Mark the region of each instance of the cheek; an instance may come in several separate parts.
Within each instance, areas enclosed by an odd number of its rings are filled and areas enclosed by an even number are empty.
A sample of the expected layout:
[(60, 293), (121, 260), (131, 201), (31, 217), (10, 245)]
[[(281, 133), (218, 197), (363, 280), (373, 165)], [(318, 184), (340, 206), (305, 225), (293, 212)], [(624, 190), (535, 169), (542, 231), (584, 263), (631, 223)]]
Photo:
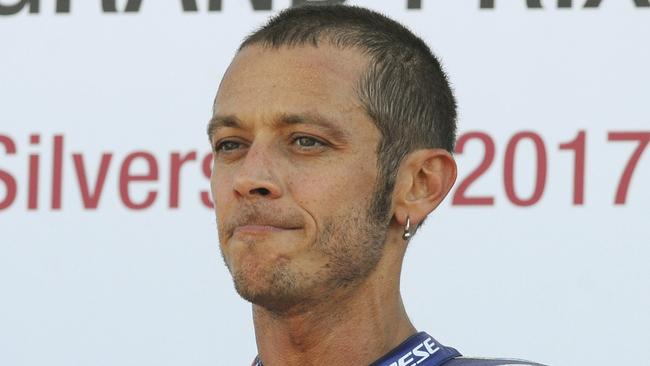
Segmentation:
[(358, 208), (360, 204), (365, 207), (375, 187), (376, 169), (367, 162), (359, 162), (354, 164), (344, 165), (340, 164), (319, 170), (309, 175), (292, 174), (288, 180), (288, 185), (293, 196), (297, 203), (313, 214), (317, 212), (330, 212), (345, 211), (351, 206)]
[(230, 269), (235, 268), (237, 262), (232, 262), (236, 259), (237, 255), (232, 246), (227, 246), (227, 241), (226, 234), (224, 230), (225, 224), (225, 220), (231, 210), (229, 207), (233, 204), (232, 193), (232, 183), (227, 175), (214, 173), (211, 177), (210, 183), (213, 200), (217, 226), (217, 231), (220, 250), (227, 267)]
[(210, 183), (213, 201), (214, 201), (215, 211), (217, 216), (217, 220), (220, 222), (223, 216), (228, 212), (228, 208), (232, 203), (232, 184), (231, 175), (221, 173), (221, 174), (215, 172), (211, 177)]
[(213, 195), (223, 195), (224, 192), (229, 191), (232, 187), (232, 179), (233, 173), (229, 172), (225, 168), (221, 168), (213, 167), (213, 172), (210, 179), (211, 188)]

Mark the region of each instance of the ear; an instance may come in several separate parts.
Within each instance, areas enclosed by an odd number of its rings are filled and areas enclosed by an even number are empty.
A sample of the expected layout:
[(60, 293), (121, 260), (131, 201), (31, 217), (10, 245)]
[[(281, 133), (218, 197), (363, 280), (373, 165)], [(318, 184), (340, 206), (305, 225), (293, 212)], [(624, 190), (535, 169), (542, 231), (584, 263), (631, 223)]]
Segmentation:
[(405, 225), (407, 216), (414, 227), (423, 221), (427, 215), (435, 209), (446, 196), (456, 180), (457, 170), (455, 161), (451, 154), (443, 149), (421, 149), (410, 153), (401, 164), (396, 180), (393, 201), (395, 219), (401, 225)]

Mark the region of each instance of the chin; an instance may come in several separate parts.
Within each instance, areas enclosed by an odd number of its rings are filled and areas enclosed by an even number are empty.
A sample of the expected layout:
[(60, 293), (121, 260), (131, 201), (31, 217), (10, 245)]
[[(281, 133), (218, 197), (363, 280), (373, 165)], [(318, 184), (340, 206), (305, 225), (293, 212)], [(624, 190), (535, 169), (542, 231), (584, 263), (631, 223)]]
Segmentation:
[(302, 282), (285, 264), (275, 264), (266, 267), (261, 271), (241, 269), (233, 272), (233, 279), (236, 290), (241, 297), (255, 305), (261, 306), (272, 312), (284, 313), (304, 303), (305, 295), (306, 290), (298, 285)]

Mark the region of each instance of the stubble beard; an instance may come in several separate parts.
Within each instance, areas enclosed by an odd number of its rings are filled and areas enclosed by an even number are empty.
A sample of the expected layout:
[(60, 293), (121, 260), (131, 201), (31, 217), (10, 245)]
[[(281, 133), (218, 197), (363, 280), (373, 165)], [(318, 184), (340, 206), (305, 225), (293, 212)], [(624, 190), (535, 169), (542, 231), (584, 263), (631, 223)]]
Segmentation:
[(254, 280), (246, 270), (229, 268), (233, 277), (235, 288), (241, 297), (276, 314), (284, 314), (292, 312), (301, 312), (305, 309), (332, 298), (335, 293), (354, 287), (365, 279), (376, 267), (381, 258), (388, 228), (387, 222), (376, 215), (370, 208), (354, 208), (346, 215), (329, 217), (315, 239), (310, 245), (312, 250), (326, 258), (325, 265), (313, 273), (305, 273), (291, 266), (290, 262), (275, 262), (264, 269)]

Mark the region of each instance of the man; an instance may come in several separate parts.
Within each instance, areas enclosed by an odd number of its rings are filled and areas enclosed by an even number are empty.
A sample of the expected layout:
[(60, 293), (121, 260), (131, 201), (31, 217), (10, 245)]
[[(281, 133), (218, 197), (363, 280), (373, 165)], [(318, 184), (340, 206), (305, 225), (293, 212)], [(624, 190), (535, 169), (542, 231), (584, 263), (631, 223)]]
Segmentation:
[(335, 365), (437, 366), (531, 364), (521, 361), (463, 359), (455, 349), (442, 346), (426, 333), (418, 333), (406, 314), (400, 293), (399, 282), (403, 257), (410, 239), (428, 214), (438, 206), (456, 180), (456, 167), (452, 154), (455, 137), (455, 100), (440, 65), (425, 43), (399, 24), (368, 9), (338, 5), (298, 7), (284, 11), (246, 39), (227, 70), (217, 93), (208, 132), (215, 156), (211, 186), (216, 209), (220, 248), (239, 295), (252, 303), (258, 353), (254, 366)]

